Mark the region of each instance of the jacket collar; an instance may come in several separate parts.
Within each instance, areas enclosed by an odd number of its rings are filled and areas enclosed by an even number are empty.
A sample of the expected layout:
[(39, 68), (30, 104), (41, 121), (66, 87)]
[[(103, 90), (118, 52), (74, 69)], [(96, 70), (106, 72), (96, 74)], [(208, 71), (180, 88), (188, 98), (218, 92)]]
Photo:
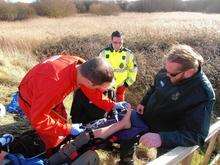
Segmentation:
[(201, 76), (202, 78), (204, 74), (201, 68), (200, 66), (196, 74), (191, 77), (184, 80), (179, 84), (177, 85), (183, 85), (189, 83), (187, 82), (191, 82), (201, 78)]
[[(115, 51), (112, 45), (113, 44), (109, 44), (110, 51), (113, 52)], [(116, 52), (122, 52), (124, 48), (123, 46), (120, 48), (121, 49)]]

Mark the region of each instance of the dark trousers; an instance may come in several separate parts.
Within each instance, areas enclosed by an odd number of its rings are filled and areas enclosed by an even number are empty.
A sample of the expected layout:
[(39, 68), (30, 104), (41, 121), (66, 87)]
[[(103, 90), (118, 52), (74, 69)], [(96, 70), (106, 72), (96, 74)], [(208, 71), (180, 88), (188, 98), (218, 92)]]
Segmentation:
[(120, 160), (119, 164), (122, 165), (133, 165), (133, 159), (134, 149), (136, 141), (132, 139), (128, 139), (130, 140), (124, 140), (120, 142)]
[(99, 108), (90, 102), (89, 100), (84, 94), (81, 90), (82, 89), (79, 89), (74, 92), (74, 98), (72, 104), (70, 115), (71, 117), (72, 123), (80, 123), (87, 124), (90, 122), (95, 121), (93, 120), (99, 119), (104, 117), (105, 112), (104, 110)]

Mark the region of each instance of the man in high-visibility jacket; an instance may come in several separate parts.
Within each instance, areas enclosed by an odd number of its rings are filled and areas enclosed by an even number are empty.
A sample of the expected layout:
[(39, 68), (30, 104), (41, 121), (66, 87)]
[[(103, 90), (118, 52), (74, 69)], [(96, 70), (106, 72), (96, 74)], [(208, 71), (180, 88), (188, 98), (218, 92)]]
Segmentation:
[(115, 82), (113, 86), (113, 87), (116, 91), (116, 100), (117, 102), (124, 101), (125, 99), (125, 93), (127, 88), (135, 82), (137, 74), (137, 66), (134, 55), (132, 54), (131, 50), (127, 49), (128, 48), (123, 47), (123, 34), (118, 31), (114, 31), (111, 36), (111, 44), (105, 48), (101, 51), (100, 56), (104, 57), (111, 65), (114, 71), (114, 76)]
[[(115, 102), (121, 102), (125, 100), (125, 94), (127, 87), (131, 85), (135, 82), (137, 74), (137, 67), (135, 59), (132, 53), (129, 49), (123, 47), (123, 38), (122, 33), (116, 31), (111, 34), (111, 44), (100, 52), (100, 56), (104, 58), (109, 63), (110, 63), (114, 71), (114, 76), (115, 80), (111, 86), (111, 90), (108, 90), (108, 96), (111, 95), (111, 99), (103, 95), (103, 91), (90, 89), (85, 86), (81, 86), (80, 89), (75, 92), (70, 114), (72, 119), (72, 122), (75, 123), (81, 122), (86, 124), (96, 119), (103, 118), (105, 113), (105, 112), (109, 112), (117, 107)], [(95, 101), (90, 100), (91, 97), (96, 97)], [(112, 94), (116, 92), (116, 99), (114, 99), (114, 94)]]

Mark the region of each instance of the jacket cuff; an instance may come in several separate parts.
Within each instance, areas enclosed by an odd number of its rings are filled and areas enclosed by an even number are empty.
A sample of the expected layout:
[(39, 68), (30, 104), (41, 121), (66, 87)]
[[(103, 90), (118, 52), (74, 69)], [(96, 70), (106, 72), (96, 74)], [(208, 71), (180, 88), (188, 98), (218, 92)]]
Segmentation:
[(126, 79), (125, 83), (129, 86), (130, 86), (135, 82), (129, 78), (127, 79)]
[(128, 82), (124, 82), (125, 83), (123, 85), (127, 88), (130, 86), (126, 83)]
[(166, 148), (170, 145), (168, 143), (169, 139), (167, 139), (167, 135), (166, 132), (159, 132), (158, 134), (160, 135), (161, 139), (161, 146), (162, 148)]
[(111, 107), (107, 112), (108, 112), (112, 111), (116, 104), (116, 102), (112, 102)]
[(67, 124), (68, 135), (71, 134), (71, 130), (72, 126), (71, 124)]

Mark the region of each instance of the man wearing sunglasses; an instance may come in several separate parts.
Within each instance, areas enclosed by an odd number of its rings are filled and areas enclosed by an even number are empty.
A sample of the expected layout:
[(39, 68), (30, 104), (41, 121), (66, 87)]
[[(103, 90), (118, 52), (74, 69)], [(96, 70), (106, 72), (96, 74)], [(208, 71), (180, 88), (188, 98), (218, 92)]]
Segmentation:
[[(145, 95), (140, 103), (137, 107), (137, 112), (142, 116), (144, 121), (150, 126), (150, 132), (145, 134), (140, 138), (139, 142), (148, 147), (154, 147), (159, 148), (159, 152), (164, 151), (179, 146), (191, 146), (198, 145), (202, 146), (209, 130), (211, 114), (215, 100), (215, 95), (211, 84), (201, 68), (203, 61), (203, 57), (189, 46), (185, 45), (174, 45), (168, 53), (165, 59), (165, 71), (162, 71), (157, 74), (155, 80), (154, 85)], [(131, 153), (127, 149), (126, 153)], [(131, 146), (129, 150), (133, 150)]]

